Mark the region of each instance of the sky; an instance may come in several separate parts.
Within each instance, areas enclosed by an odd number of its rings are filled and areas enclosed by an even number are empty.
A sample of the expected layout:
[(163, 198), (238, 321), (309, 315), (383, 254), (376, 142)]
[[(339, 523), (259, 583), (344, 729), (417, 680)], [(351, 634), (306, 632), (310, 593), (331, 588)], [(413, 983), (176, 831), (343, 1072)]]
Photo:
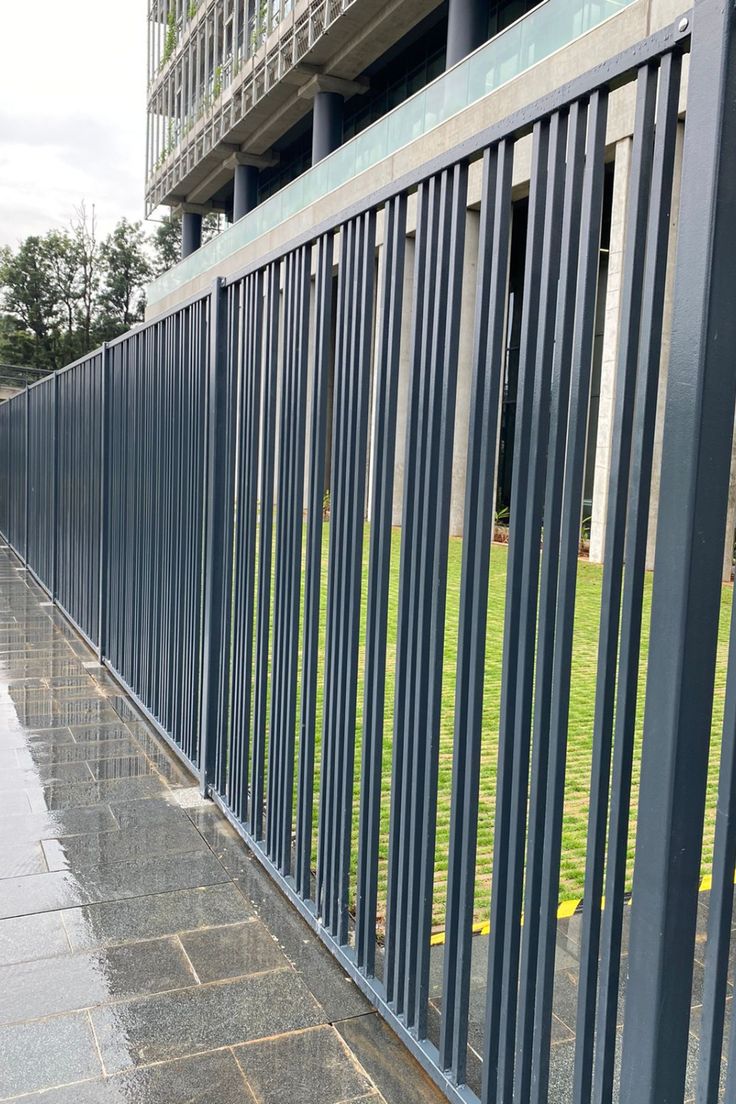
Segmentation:
[(0, 245), (16, 246), (23, 237), (67, 226), (82, 200), (95, 211), (100, 237), (109, 232), (121, 216), (136, 221), (144, 217), (146, 62), (146, 0), (0, 0)]

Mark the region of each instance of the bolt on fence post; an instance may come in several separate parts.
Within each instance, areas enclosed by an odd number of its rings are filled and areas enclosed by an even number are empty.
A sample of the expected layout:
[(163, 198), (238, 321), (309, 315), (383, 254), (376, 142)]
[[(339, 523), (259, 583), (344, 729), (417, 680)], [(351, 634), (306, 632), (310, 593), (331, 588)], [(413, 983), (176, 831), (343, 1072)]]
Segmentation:
[(201, 791), (204, 795), (213, 778), (222, 710), (220, 706), (225, 672), (223, 660), (229, 640), (227, 606), (229, 595), (227, 583), (232, 552), (232, 511), (228, 493), (232, 474), (232, 436), (229, 424), (234, 406), (228, 394), (228, 318), (227, 295), (224, 279), (216, 278), (211, 292), (209, 326), (209, 356), (206, 417), (207, 446), (204, 488), (205, 510), (204, 609), (202, 632), (202, 688), (200, 712), (199, 759)]
[(721, 588), (721, 574), (736, 389), (732, 358), (736, 340), (733, 289), (736, 284), (736, 195), (732, 186), (736, 175), (736, 42), (733, 4), (715, 0), (695, 0), (668, 384), (666, 400), (647, 682), (621, 1078), (621, 1099), (630, 1104), (677, 1103), (684, 1095), (697, 908)]
[(110, 501), (109, 488), (110, 466), (109, 460), (110, 446), (110, 394), (111, 358), (109, 346), (104, 342), (101, 351), (101, 371), (102, 375), (101, 394), (100, 441), (100, 515), (99, 590), (98, 647), (98, 659), (102, 662), (106, 651), (107, 619), (107, 599), (109, 527), (109, 505)]

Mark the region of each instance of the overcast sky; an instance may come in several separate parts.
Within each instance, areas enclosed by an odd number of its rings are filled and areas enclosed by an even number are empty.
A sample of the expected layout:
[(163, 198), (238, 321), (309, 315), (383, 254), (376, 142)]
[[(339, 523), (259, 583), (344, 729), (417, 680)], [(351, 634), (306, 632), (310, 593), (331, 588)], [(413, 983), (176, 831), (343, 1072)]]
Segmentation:
[(0, 0), (0, 245), (16, 245), (23, 236), (66, 226), (80, 202), (95, 206), (100, 234), (108, 232), (119, 218), (143, 219), (144, 209), (146, 38), (146, 0)]

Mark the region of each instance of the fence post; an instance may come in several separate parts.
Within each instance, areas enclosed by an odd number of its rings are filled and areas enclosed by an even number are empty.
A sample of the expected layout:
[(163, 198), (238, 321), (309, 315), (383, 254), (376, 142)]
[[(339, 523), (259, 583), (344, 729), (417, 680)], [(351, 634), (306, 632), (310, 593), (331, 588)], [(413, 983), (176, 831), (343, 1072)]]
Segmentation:
[(206, 516), (205, 536), (202, 694), (200, 712), (199, 762), (201, 790), (205, 794), (215, 775), (220, 725), (223, 714), (221, 707), (224, 675), (223, 661), (229, 639), (227, 605), (229, 598), (227, 587), (232, 551), (232, 512), (229, 492), (232, 474), (232, 437), (229, 424), (233, 405), (229, 399), (227, 294), (224, 279), (216, 278), (211, 292), (209, 327), (209, 356), (207, 398), (207, 451), (204, 489)]
[(25, 388), (24, 421), (25, 426), (24, 443), (25, 460), (24, 463), (25, 470), (24, 491), (24, 532), (23, 561), (26, 568), (28, 567), (28, 553), (29, 541), (28, 537), (29, 515), (29, 498), (30, 494), (29, 483), (29, 458), (30, 454), (29, 445), (29, 390), (27, 382)]
[(101, 663), (105, 655), (106, 647), (108, 604), (107, 600), (109, 512), (109, 481), (110, 469), (109, 458), (110, 444), (109, 440), (110, 416), (110, 386), (111, 362), (109, 346), (106, 341), (101, 347), (102, 371), (100, 431), (101, 436), (100, 495), (99, 595), (98, 648), (98, 657)]
[(695, 0), (668, 387), (666, 403), (647, 683), (620, 1096), (629, 1104), (677, 1104), (684, 1094), (696, 919), (720, 599), (720, 584), (736, 388), (733, 360), (736, 336), (733, 296), (736, 285), (736, 189), (736, 43), (733, 0)]
[(52, 443), (52, 509), (51, 513), (52, 539), (50, 591), (52, 602), (56, 602), (57, 582), (57, 557), (58, 535), (58, 395), (59, 388), (58, 372), (53, 373), (53, 420)]

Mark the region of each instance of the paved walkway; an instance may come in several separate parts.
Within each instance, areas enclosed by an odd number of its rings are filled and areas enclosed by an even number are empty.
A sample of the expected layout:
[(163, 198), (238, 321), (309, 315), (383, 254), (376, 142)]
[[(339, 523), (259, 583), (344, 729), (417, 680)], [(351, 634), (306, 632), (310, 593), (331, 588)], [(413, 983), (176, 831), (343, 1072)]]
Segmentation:
[(192, 780), (134, 712), (90, 653), (6, 550), (0, 550), (0, 1100), (43, 1100), (44, 1104), (179, 1104), (339, 1104), (436, 1104), (441, 1098), (424, 1074), (287, 902), (216, 809), (198, 797)]
[[(138, 716), (90, 652), (8, 552), (0, 547), (0, 1100), (43, 1100), (45, 1104), (328, 1104), (438, 1104), (443, 1098), (287, 901), (213, 805), (200, 799), (192, 779)], [(581, 917), (577, 916), (558, 925), (550, 1085), (552, 1104), (571, 1101)], [(470, 1006), (470, 1084), (479, 1089), (488, 939), (474, 940)], [(686, 1099), (694, 1100), (708, 899), (703, 893), (700, 903)], [(432, 954), (430, 1034), (437, 1039), (442, 993), (442, 947)], [(620, 1019), (623, 1007), (629, 912), (626, 908)], [(732, 989), (729, 984), (727, 1019), (731, 1019)]]

